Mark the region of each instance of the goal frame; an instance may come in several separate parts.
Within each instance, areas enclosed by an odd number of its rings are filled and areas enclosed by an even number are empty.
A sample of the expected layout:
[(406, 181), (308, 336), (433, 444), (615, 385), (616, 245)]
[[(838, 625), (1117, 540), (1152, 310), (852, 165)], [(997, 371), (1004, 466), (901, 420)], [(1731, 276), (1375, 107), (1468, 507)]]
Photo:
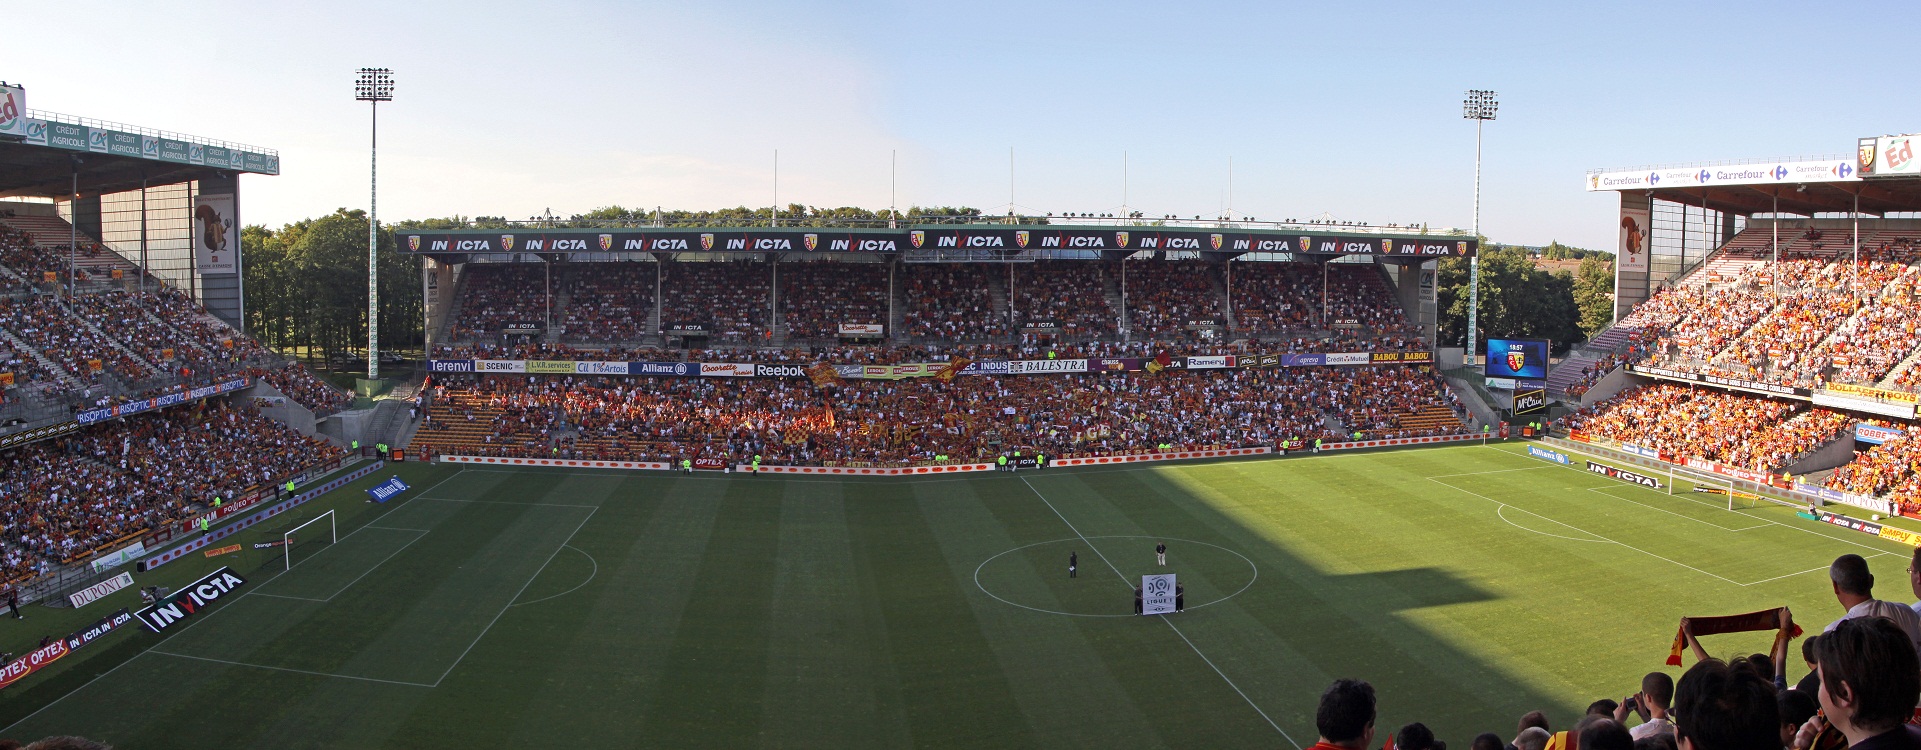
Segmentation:
[(328, 521), (328, 529), (330, 536), (329, 545), (337, 543), (338, 539), (335, 511), (331, 509), (293, 528), (283, 532), (282, 543), (285, 570), (291, 570), (291, 556), (292, 540), (297, 532), (324, 519)]

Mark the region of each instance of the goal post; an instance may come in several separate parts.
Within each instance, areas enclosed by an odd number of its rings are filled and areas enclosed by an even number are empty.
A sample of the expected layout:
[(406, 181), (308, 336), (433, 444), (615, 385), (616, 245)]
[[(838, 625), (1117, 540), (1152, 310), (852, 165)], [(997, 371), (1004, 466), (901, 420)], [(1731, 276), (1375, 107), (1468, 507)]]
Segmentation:
[[(294, 563), (296, 545), (301, 549), (303, 558), (311, 556), (312, 552), (337, 542), (337, 525), (334, 510), (329, 510), (285, 532), (281, 541), (286, 569), (290, 570)], [(318, 525), (325, 521), (324, 528)]]

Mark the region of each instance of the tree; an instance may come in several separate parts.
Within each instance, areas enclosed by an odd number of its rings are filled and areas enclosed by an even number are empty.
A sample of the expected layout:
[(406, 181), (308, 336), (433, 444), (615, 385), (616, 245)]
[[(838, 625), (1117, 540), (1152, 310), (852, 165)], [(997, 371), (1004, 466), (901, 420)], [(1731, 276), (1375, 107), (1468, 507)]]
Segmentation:
[[(1525, 249), (1517, 247), (1490, 247), (1483, 243), (1478, 315), (1479, 342), (1491, 337), (1525, 337), (1550, 339), (1560, 351), (1586, 338), (1579, 325), (1580, 312), (1574, 301), (1574, 276), (1564, 271), (1552, 274), (1535, 268)], [(1443, 346), (1465, 346), (1470, 262), (1457, 257), (1440, 260), (1437, 272), (1440, 317), (1438, 342)]]
[[(242, 242), (249, 261), (244, 266), (250, 328), (263, 343), (283, 350), (304, 346), (307, 358), (331, 359), (334, 355), (363, 350), (367, 333), (367, 221), (365, 212), (341, 209), (330, 215), (289, 224), (277, 231), (258, 226), (244, 228)], [(398, 253), (391, 228), (385, 228), (379, 237), (380, 308), (381, 348), (415, 346), (423, 343), (418, 259)]]
[(1573, 297), (1579, 311), (1579, 325), (1583, 332), (1590, 337), (1613, 322), (1615, 301), (1613, 297), (1614, 271), (1612, 260), (1604, 260), (1597, 253), (1583, 258), (1574, 280)]

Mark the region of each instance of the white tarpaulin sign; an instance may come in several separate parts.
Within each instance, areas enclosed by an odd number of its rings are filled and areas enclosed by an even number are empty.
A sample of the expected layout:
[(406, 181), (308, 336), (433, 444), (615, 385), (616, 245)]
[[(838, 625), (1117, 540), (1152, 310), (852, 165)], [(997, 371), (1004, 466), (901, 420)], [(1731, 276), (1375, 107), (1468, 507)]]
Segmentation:
[(237, 258), (240, 251), (239, 227), (235, 213), (235, 200), (232, 194), (203, 194), (196, 197), (192, 229), (197, 267), (202, 274), (232, 274), (238, 271)]
[(23, 87), (0, 85), (0, 135), (24, 138), (28, 135), (28, 127)]
[(1170, 614), (1176, 612), (1176, 594), (1177, 590), (1175, 574), (1143, 575), (1142, 591), (1143, 601), (1142, 615)]

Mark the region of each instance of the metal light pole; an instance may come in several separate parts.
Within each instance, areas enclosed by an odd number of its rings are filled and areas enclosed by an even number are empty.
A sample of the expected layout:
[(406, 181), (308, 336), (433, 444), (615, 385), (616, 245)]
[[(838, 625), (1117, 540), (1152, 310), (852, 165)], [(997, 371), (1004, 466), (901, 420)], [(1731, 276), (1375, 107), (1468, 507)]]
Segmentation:
[(379, 102), (392, 100), (393, 81), (390, 68), (360, 68), (356, 82), (356, 100), (369, 102), (371, 113), (369, 244), (368, 259), (368, 317), (367, 380), (378, 380), (379, 303), (377, 259), (378, 232), (377, 209), (377, 106)]
[[(1481, 143), (1482, 123), (1496, 119), (1498, 104), (1496, 92), (1489, 90), (1468, 90), (1463, 105), (1463, 116), (1476, 122), (1475, 188), (1472, 230), (1478, 240), (1480, 236), (1481, 172)], [(1479, 251), (1470, 260), (1470, 297), (1468, 313), (1466, 348), (1464, 354), (1467, 362), (1476, 362), (1477, 352), (1478, 296), (1478, 267)]]

